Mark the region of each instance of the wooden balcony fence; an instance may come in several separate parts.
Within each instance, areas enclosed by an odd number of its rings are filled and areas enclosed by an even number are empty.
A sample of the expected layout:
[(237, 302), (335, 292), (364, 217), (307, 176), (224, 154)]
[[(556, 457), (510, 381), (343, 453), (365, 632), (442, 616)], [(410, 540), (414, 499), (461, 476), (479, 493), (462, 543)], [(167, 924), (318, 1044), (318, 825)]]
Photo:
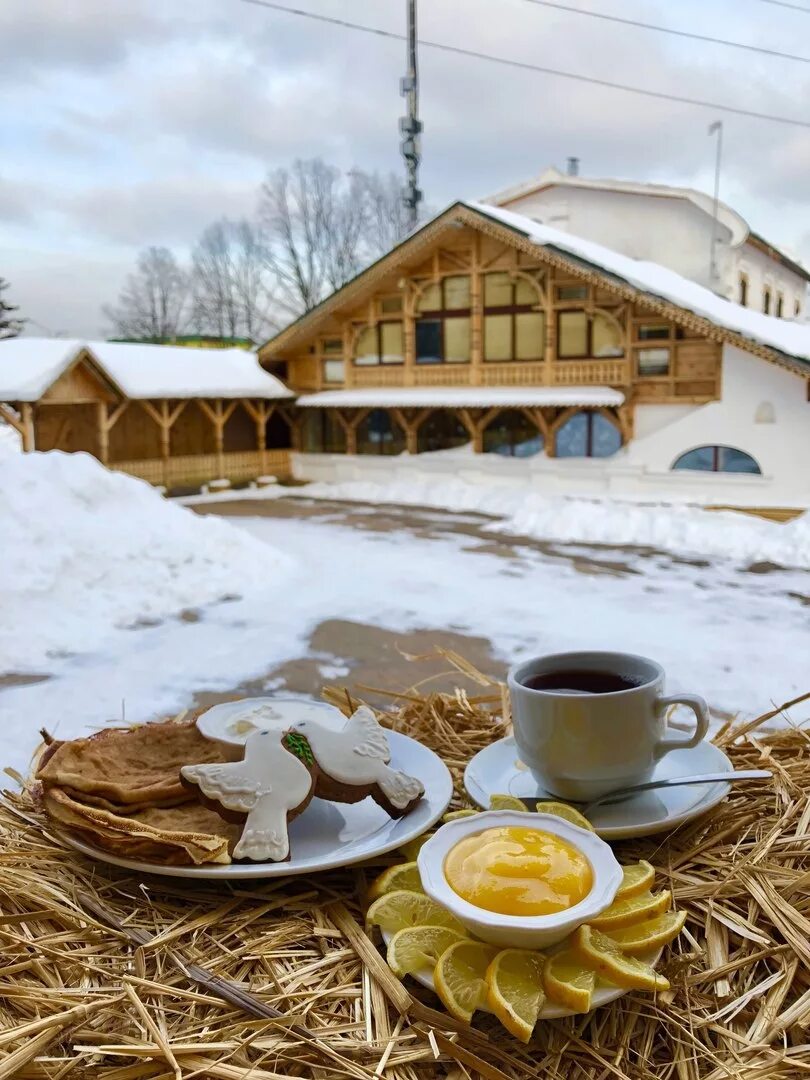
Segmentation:
[(160, 458), (114, 462), (110, 463), (110, 468), (168, 488), (199, 485), (215, 479), (226, 478), (234, 482), (250, 480), (262, 475), (274, 475), (282, 479), (291, 476), (290, 451), (283, 449), (279, 450), (232, 452), (172, 457), (166, 460)]

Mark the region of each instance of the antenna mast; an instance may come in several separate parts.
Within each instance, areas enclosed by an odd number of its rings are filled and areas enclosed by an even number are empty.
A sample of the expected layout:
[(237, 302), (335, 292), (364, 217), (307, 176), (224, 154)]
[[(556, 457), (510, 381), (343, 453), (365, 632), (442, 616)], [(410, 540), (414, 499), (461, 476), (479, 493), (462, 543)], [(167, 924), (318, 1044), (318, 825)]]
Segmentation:
[(408, 224), (410, 231), (416, 227), (418, 219), (418, 205), (422, 198), (422, 193), (418, 187), (418, 169), (421, 158), (420, 153), (420, 137), (422, 125), (418, 118), (417, 16), (416, 7), (417, 0), (406, 0), (407, 38), (407, 73), (400, 83), (400, 91), (407, 104), (407, 116), (400, 118), (401, 150), (406, 166), (406, 183), (403, 196), (404, 204), (408, 211)]

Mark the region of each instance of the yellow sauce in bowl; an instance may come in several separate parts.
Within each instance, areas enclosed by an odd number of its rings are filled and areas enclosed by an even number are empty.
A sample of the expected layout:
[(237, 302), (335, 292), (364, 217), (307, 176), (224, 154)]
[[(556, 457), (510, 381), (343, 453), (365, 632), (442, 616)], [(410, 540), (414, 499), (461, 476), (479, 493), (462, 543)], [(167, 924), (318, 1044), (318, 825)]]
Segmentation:
[(475, 906), (498, 914), (514, 916), (537, 916), (551, 914), (573, 907), (587, 896), (593, 886), (593, 871), (586, 856), (569, 842), (549, 832), (528, 827), (502, 826), (469, 835), (457, 843), (445, 857), (444, 872), (448, 884), (462, 898)]

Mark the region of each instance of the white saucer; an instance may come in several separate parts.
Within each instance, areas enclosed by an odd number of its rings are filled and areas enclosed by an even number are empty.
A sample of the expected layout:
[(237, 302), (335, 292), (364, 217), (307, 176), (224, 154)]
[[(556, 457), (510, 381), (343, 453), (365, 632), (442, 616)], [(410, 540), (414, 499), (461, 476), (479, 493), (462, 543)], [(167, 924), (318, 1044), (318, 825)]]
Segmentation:
[[(592, 995), (590, 1011), (610, 1003), (632, 992), (598, 981)], [(547, 998), (538, 1017), (538, 1021), (556, 1019), (574, 1015), (585, 1015), (548, 1001)], [(433, 970), (426, 967), (410, 975), (421, 985), (435, 992)], [(644, 954), (639, 958), (655, 967), (663, 952), (663, 948)], [(381, 930), (382, 937), (386, 948), (394, 934)], [(479, 1011), (490, 1013), (490, 1009), (485, 1004)], [(557, 951), (553, 949), (549, 952)]]
[(213, 864), (193, 867), (152, 864), (110, 855), (59, 828), (58, 835), (64, 843), (95, 860), (112, 864), (136, 872), (183, 878), (239, 880), (289, 876), (336, 868), (360, 862), (396, 849), (427, 831), (439, 820), (449, 804), (452, 794), (452, 777), (442, 761), (431, 749), (404, 734), (387, 731), (391, 755), (391, 765), (420, 779), (425, 787), (425, 795), (410, 813), (397, 820), (392, 819), (369, 797), (355, 804), (332, 803), (315, 798), (303, 813), (289, 825), (291, 859), (285, 862)]
[[(713, 807), (729, 793), (730, 785), (722, 781), (711, 784), (679, 787), (642, 793), (623, 802), (596, 808), (591, 820), (596, 832), (604, 839), (616, 840), (649, 835), (671, 830)], [(508, 737), (493, 744), (478, 753), (468, 764), (464, 778), (465, 787), (471, 799), (482, 808), (489, 808), (492, 794), (550, 798), (554, 797), (538, 789), (538, 785), (531, 773), (520, 761), (514, 738)], [(704, 773), (732, 771), (733, 767), (727, 756), (712, 743), (704, 741), (694, 748), (672, 751), (658, 762), (652, 780), (696, 775)]]

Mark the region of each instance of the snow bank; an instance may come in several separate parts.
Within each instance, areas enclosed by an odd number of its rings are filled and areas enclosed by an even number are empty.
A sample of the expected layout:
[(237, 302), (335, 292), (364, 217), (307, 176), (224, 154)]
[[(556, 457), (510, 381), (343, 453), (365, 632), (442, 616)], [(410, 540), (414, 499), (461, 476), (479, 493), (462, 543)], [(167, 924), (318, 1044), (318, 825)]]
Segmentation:
[(455, 512), (478, 512), (500, 519), (488, 527), (494, 531), (559, 542), (644, 546), (677, 554), (728, 558), (739, 564), (767, 560), (784, 566), (810, 569), (810, 511), (786, 525), (739, 513), (706, 511), (695, 507), (665, 504), (647, 505), (619, 501), (543, 496), (520, 489), (471, 484), (463, 481), (395, 480), (385, 485), (367, 481), (348, 481), (336, 483), (311, 483), (295, 493), (306, 497), (439, 508)]
[(0, 593), (3, 617), (0, 621), (0, 673), (47, 671), (49, 658), (64, 653), (86, 653), (103, 644), (115, 629), (165, 619), (187, 609), (261, 589), (287, 578), (294, 564), (286, 555), (221, 519), (200, 516), (167, 501), (145, 482), (108, 470), (88, 454), (47, 453), (13, 454), (0, 459)]
[(21, 449), (21, 442), (19, 434), (8, 424), (0, 420), (0, 459), (4, 458), (10, 455), (19, 453)]

